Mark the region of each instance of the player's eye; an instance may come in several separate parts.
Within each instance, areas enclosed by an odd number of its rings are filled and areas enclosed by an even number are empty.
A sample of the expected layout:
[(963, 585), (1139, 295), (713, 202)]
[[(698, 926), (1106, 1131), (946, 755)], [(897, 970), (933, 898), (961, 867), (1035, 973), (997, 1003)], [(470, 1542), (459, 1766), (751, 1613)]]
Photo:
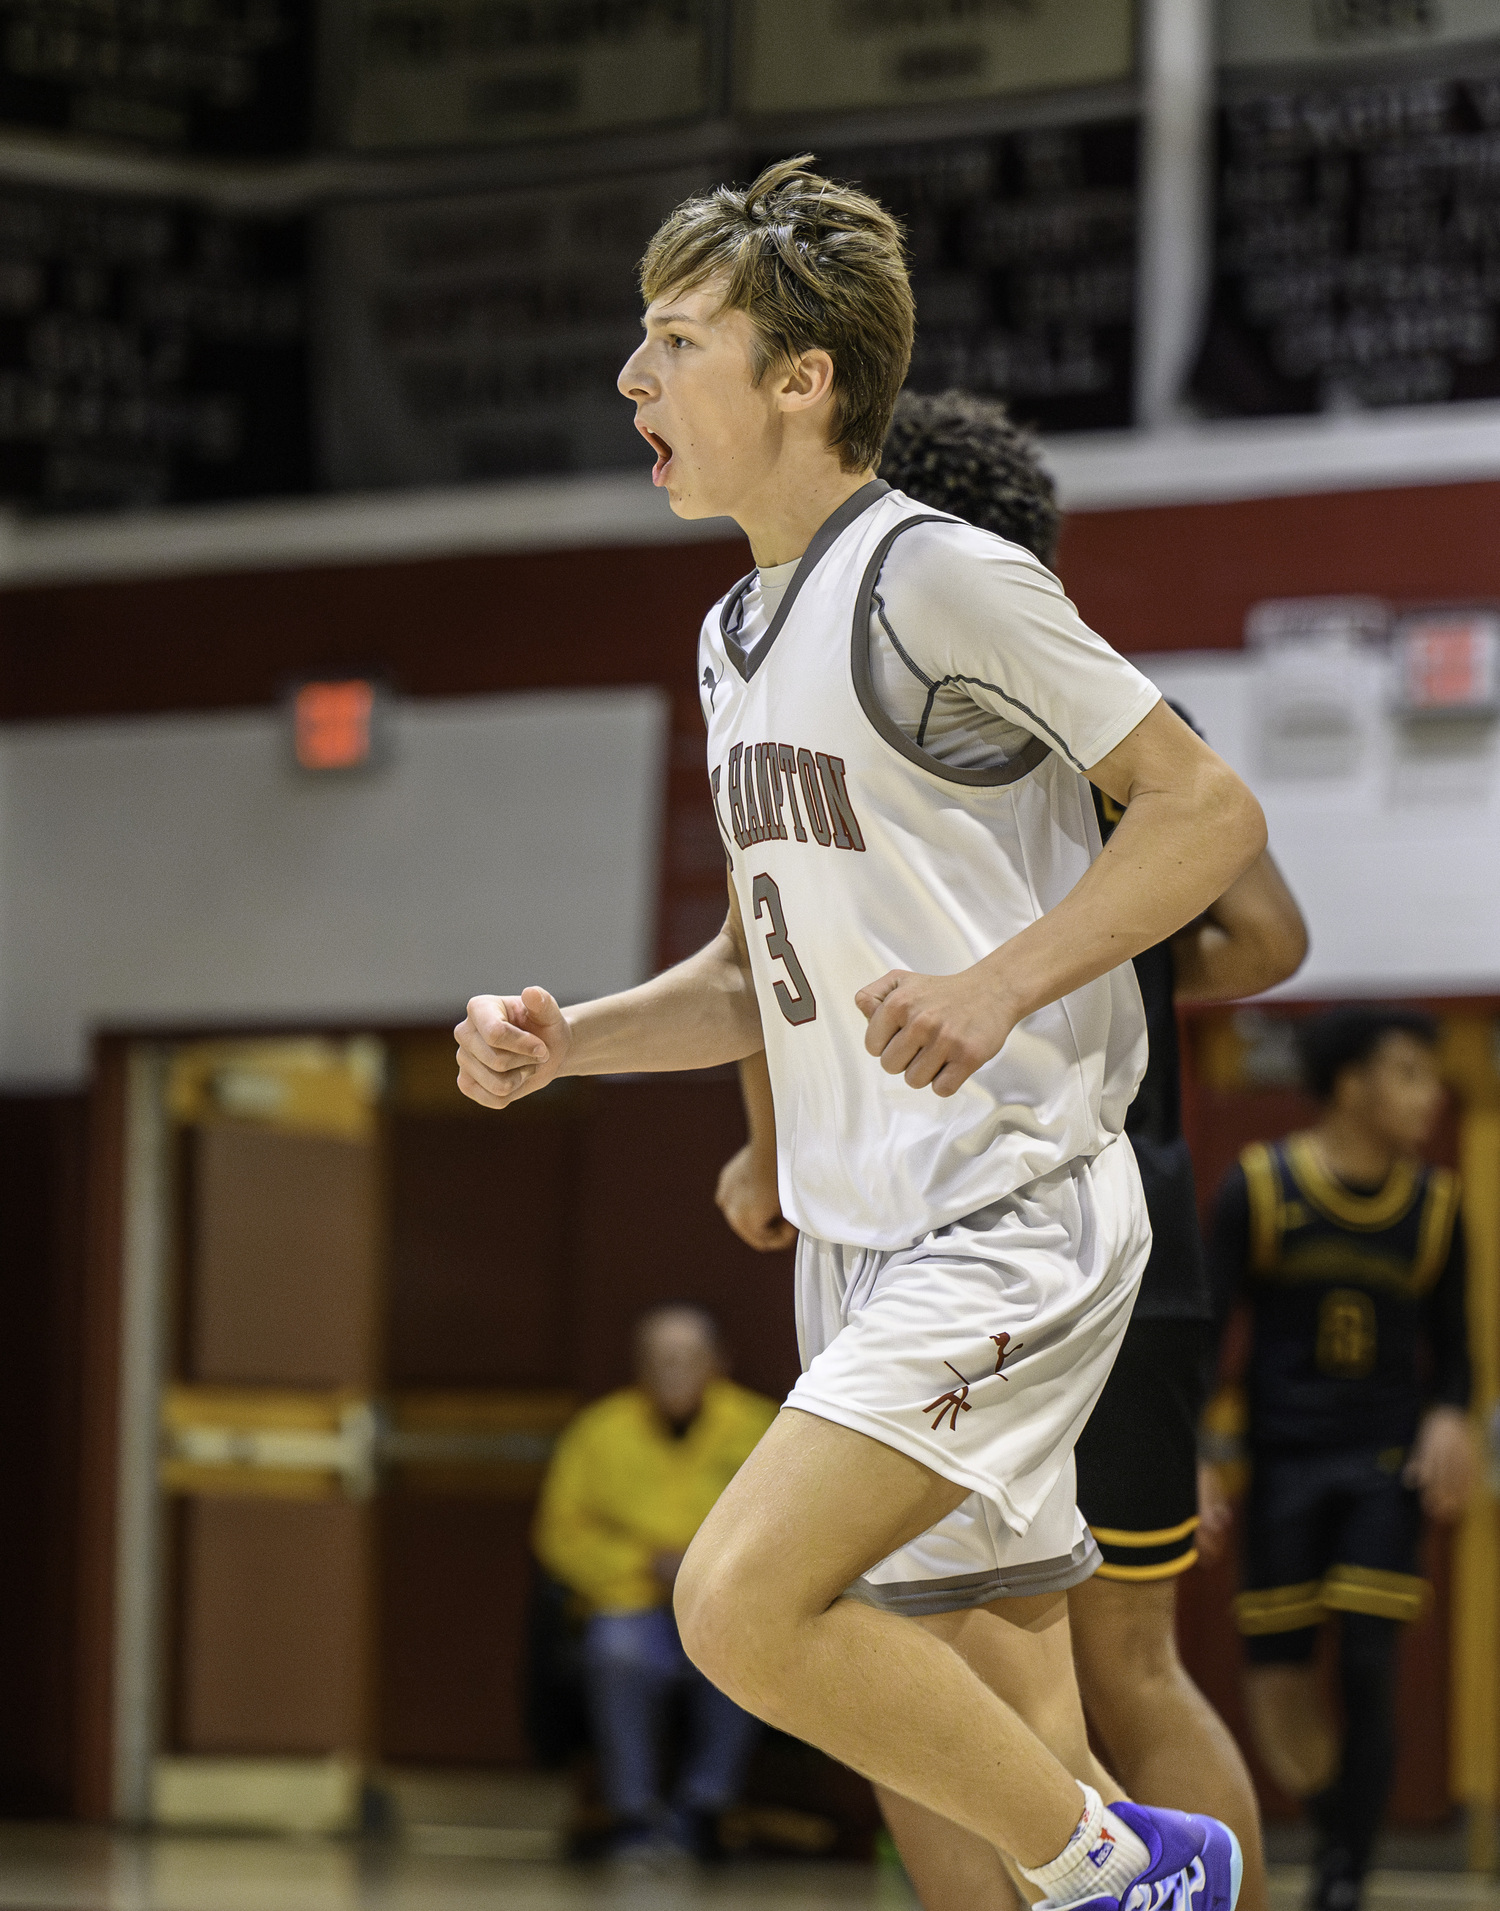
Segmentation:
[(683, 335), (674, 333), (668, 334), (668, 341), (671, 348), (675, 350), (677, 347), (691, 343)]

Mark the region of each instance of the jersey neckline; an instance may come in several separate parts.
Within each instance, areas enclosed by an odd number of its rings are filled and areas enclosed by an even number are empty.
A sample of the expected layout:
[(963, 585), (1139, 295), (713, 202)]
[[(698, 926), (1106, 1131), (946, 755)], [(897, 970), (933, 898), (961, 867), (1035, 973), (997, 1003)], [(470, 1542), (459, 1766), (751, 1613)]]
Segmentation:
[(823, 522), (808, 545), (768, 627), (753, 649), (747, 651), (740, 641), (745, 599), (757, 573), (749, 573), (726, 596), (720, 610), (720, 634), (727, 655), (744, 681), (748, 683), (767, 658), (786, 621), (801, 589), (841, 533), (869, 508), (889, 493), (892, 487), (877, 477), (856, 491)]
[(1380, 1231), (1395, 1225), (1410, 1209), (1420, 1188), (1421, 1173), (1411, 1161), (1396, 1160), (1383, 1186), (1373, 1191), (1358, 1191), (1337, 1180), (1324, 1166), (1307, 1132), (1288, 1137), (1284, 1144), (1288, 1168), (1300, 1192), (1321, 1214), (1348, 1228), (1364, 1231)]

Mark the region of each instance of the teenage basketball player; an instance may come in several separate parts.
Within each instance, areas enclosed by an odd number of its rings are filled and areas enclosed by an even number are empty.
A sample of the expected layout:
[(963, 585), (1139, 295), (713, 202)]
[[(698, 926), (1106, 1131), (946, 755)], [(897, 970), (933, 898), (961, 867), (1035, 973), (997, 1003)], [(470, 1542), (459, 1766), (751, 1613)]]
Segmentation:
[[(1421, 1161), (1445, 1100), (1436, 1054), (1438, 1027), (1425, 1014), (1374, 1005), (1348, 1005), (1308, 1019), (1296, 1029), (1308, 1086), (1324, 1107), (1311, 1129), (1246, 1149), (1217, 1196), (1209, 1262), (1221, 1324), (1241, 1295), (1251, 1303), (1254, 1343), (1247, 1378), (1251, 1474), (1242, 1563), (1246, 1585), (1235, 1606), (1249, 1661), (1246, 1695), (1255, 1742), (1276, 1781), (1304, 1802), (1318, 1834), (1315, 1911), (1356, 1911), (1391, 1783), (1396, 1749), (1395, 1686), (1399, 1625), (1419, 1616), (1430, 1590), (1418, 1574), (1422, 1515), (1449, 1522), (1461, 1515), (1474, 1483), (1464, 1243), (1455, 1175)], [(1337, 1617), (1340, 1721), (1333, 1715), (1315, 1657), (1320, 1628)]]
[[(910, 351), (914, 315), (897, 226), (876, 203), (791, 161), (678, 208), (642, 262), (646, 336), (618, 380), (658, 458), (653, 476), (682, 516), (733, 516), (760, 568), (709, 614), (699, 652), (711, 787), (731, 866), (730, 916), (709, 947), (646, 985), (565, 1011), (541, 988), (475, 999), (458, 1031), (461, 1088), (497, 1108), (561, 1075), (716, 1065), (767, 1049), (790, 1219), (800, 1228), (798, 1306), (805, 1370), (782, 1413), (700, 1528), (677, 1579), (676, 1612), (688, 1655), (738, 1703), (1010, 1853), (1049, 1906), (1232, 1908), (1239, 1892), (1240, 1852), (1217, 1820), (1100, 1801), (965, 1661), (963, 1620), (1002, 1591), (1064, 1590), (1095, 1550), (1075, 1510), (1071, 1448), (1111, 1367), (1150, 1245), (1143, 1196), (1122, 1123), (1145, 1062), (1145, 1020), (1129, 959), (1203, 913), (1266, 846), (1256, 800), (1133, 668), (1083, 627), (1050, 575), (1024, 553), (890, 491), (873, 472)], [(876, 586), (904, 623), (930, 630), (946, 666), (1013, 721), (1016, 747), (1002, 770), (929, 765), (871, 694), (868, 635)], [(1102, 853), (1088, 779), (1127, 812)]]
[[(1201, 1405), (1203, 1346), (1212, 1312), (1201, 1246), (1192, 1168), (1181, 1129), (1175, 1000), (1229, 999), (1266, 989), (1296, 970), (1307, 948), (1301, 915), (1267, 851), (1202, 919), (1134, 959), (1151, 1041), (1147, 1071), (1125, 1123), (1140, 1169), (1153, 1231), (1152, 1252), (1119, 1357), (1076, 1449), (1078, 1505), (1104, 1556), (1095, 1574), (1067, 1593), (1068, 1618), (1084, 1706), (1115, 1775), (1138, 1802), (1175, 1802), (1222, 1817), (1239, 1835), (1245, 1858), (1243, 1911), (1267, 1911), (1258, 1817), (1251, 1779), (1227, 1729), (1181, 1665), (1175, 1642), (1175, 1585), (1195, 1560), (1197, 1419)], [(1050, 568), (1061, 523), (1054, 488), (1033, 441), (995, 400), (952, 391), (899, 399), (880, 465), (882, 477), (914, 501), (950, 512), (1029, 550)], [(1015, 1891), (992, 1848), (904, 1799), (885, 1793), (881, 1803), (926, 1911), (994, 1911), (1016, 1904)], [(960, 685), (934, 685), (934, 672), (887, 616), (871, 632), (886, 712), (939, 763), (965, 748), (976, 761), (995, 723)], [(796, 1237), (780, 1211), (773, 1102), (763, 1053), (740, 1064), (751, 1136), (721, 1175), (718, 1199), (729, 1223), (751, 1247), (784, 1248)], [(1107, 837), (1120, 812), (1096, 791), (1102, 833)], [(1003, 735), (989, 760), (1004, 762)]]

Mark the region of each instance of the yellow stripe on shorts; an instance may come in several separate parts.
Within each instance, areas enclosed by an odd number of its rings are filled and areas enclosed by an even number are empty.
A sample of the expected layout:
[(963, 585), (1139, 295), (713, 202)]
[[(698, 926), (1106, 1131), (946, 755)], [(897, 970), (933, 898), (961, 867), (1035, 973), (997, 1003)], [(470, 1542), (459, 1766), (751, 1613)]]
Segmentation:
[(1323, 1597), (1323, 1581), (1315, 1580), (1294, 1586), (1243, 1592), (1234, 1601), (1234, 1615), (1239, 1631), (1246, 1636), (1293, 1631), (1320, 1624), (1326, 1615)]
[(1140, 1531), (1091, 1526), (1090, 1530), (1096, 1540), (1103, 1544), (1142, 1548), (1168, 1544), (1186, 1537), (1199, 1526), (1199, 1516), (1195, 1515), (1173, 1527), (1149, 1531)]

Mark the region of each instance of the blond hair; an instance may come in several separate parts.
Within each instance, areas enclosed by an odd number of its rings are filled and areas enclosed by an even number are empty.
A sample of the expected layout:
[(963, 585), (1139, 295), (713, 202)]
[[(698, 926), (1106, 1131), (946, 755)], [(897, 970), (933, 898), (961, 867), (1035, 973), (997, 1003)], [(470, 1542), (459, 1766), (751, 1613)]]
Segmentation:
[(830, 440), (847, 472), (876, 467), (895, 402), (909, 368), (915, 315), (899, 224), (876, 200), (850, 186), (827, 180), (810, 170), (810, 153), (770, 165), (747, 189), (723, 187), (679, 205), (654, 235), (640, 263), (640, 284), (647, 303), (669, 292), (685, 292), (722, 277), (725, 287), (723, 309), (744, 311), (755, 331), (754, 382), (811, 349), (827, 350), (834, 363), (834, 419)]

